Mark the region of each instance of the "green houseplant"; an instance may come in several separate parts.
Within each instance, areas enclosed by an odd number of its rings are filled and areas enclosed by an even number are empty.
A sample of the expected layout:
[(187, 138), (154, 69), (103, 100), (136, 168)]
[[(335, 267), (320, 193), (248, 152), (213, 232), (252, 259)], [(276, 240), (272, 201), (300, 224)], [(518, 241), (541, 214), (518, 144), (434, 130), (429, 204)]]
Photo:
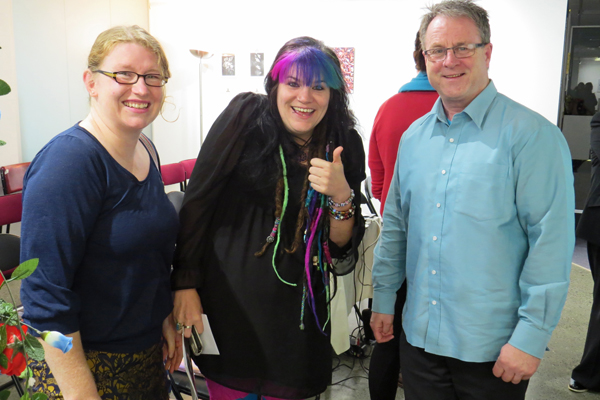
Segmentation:
[[(36, 329), (21, 322), (17, 310), (14, 306), (15, 302), (8, 283), (26, 278), (34, 272), (37, 267), (39, 260), (33, 259), (24, 262), (15, 269), (8, 280), (0, 270), (0, 288), (7, 287), (11, 302), (0, 299), (0, 373), (9, 376), (18, 376), (24, 379), (26, 391), (20, 400), (46, 400), (47, 395), (39, 393), (32, 393), (30, 388), (32, 373), (27, 366), (27, 358), (31, 358), (39, 361), (44, 359), (44, 350), (37, 338), (27, 331), (35, 331), (41, 338), (52, 346), (61, 349), (64, 353), (72, 349), (72, 339), (57, 332), (49, 331), (41, 332)], [(0, 394), (0, 400), (7, 400), (10, 394), (9, 390), (2, 390)]]

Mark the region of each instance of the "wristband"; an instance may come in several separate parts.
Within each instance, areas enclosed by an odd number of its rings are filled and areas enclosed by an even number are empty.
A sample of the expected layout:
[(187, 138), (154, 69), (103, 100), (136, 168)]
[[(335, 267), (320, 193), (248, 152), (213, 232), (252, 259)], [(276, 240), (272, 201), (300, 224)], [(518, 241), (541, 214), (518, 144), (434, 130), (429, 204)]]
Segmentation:
[(332, 208), (329, 209), (329, 215), (335, 219), (336, 220), (343, 221), (351, 219), (354, 216), (356, 208), (354, 204), (352, 204), (352, 206), (349, 210), (345, 211), (339, 211)]
[(328, 203), (330, 207), (343, 207), (348, 205), (351, 203), (355, 196), (354, 190), (352, 188), (351, 190), (351, 194), (349, 198), (345, 201), (341, 203), (336, 203), (333, 201), (331, 196), (328, 196)]

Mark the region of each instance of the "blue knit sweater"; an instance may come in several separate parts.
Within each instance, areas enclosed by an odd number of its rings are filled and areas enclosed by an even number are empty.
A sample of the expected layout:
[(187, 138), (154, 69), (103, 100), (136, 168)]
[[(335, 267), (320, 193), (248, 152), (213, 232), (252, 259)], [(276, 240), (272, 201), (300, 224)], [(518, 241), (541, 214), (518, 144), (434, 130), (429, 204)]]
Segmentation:
[(147, 178), (141, 181), (115, 161), (99, 142), (86, 130), (76, 125), (51, 140), (37, 155), (26, 173), (23, 200), (21, 260), (40, 258), (38, 269), (23, 282), (21, 293), (25, 321), (40, 330), (56, 330), (66, 334), (80, 331), (84, 348), (119, 353), (141, 351), (161, 341), (161, 324), (172, 309), (169, 274), (178, 226), (177, 214), (165, 194), (159, 173), (152, 161)]

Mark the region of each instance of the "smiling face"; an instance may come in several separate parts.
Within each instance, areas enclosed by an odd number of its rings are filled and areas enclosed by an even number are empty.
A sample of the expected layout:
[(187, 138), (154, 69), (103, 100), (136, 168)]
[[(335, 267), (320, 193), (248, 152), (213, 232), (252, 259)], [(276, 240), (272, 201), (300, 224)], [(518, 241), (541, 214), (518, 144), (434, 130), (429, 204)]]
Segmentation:
[[(439, 94), (449, 118), (466, 108), (475, 97), (485, 89), (489, 82), (488, 71), (492, 48), (492, 44), (488, 44), (484, 47), (476, 49), (475, 54), (471, 57), (459, 59), (455, 57), (452, 51), (448, 51), (445, 60), (433, 62), (426, 58), (427, 75), (431, 84)], [(436, 16), (428, 26), (425, 38), (424, 49), (428, 50), (434, 48), (448, 48), (463, 44), (480, 43), (481, 39), (479, 31), (473, 21), (468, 17), (453, 18), (442, 16)]]
[(315, 127), (319, 124), (327, 112), (330, 96), (330, 88), (323, 82), (314, 82), (308, 85), (298, 79), (293, 67), (287, 77), (277, 85), (277, 105), (279, 113), (286, 129), (295, 136), (299, 138), (302, 142), (307, 140), (311, 137)]
[[(88, 70), (84, 75), (84, 81), (92, 99), (92, 107), (105, 124), (112, 130), (119, 132), (133, 132), (138, 133), (152, 122), (158, 114), (162, 105), (164, 87), (151, 87), (146, 85), (143, 78), (139, 79), (137, 83), (133, 85), (119, 84), (112, 78), (99, 73), (93, 73)], [(135, 43), (123, 43), (116, 46), (103, 60), (99, 69), (107, 72), (130, 71), (140, 74), (161, 74), (161, 70), (158, 64), (157, 56), (145, 47)]]

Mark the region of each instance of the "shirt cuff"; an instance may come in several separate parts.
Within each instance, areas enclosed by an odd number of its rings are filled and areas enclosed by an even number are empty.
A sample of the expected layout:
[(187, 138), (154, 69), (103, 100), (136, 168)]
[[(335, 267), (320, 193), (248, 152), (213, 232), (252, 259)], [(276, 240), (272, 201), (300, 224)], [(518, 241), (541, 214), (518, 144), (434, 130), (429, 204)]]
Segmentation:
[(372, 311), (383, 314), (387, 314), (394, 315), (395, 313), (396, 292), (387, 293), (385, 292), (383, 293), (375, 291), (373, 298)]
[(508, 343), (520, 350), (540, 359), (542, 359), (551, 337), (551, 333), (537, 328), (533, 326), (529, 323), (523, 320), (520, 320), (517, 325)]

